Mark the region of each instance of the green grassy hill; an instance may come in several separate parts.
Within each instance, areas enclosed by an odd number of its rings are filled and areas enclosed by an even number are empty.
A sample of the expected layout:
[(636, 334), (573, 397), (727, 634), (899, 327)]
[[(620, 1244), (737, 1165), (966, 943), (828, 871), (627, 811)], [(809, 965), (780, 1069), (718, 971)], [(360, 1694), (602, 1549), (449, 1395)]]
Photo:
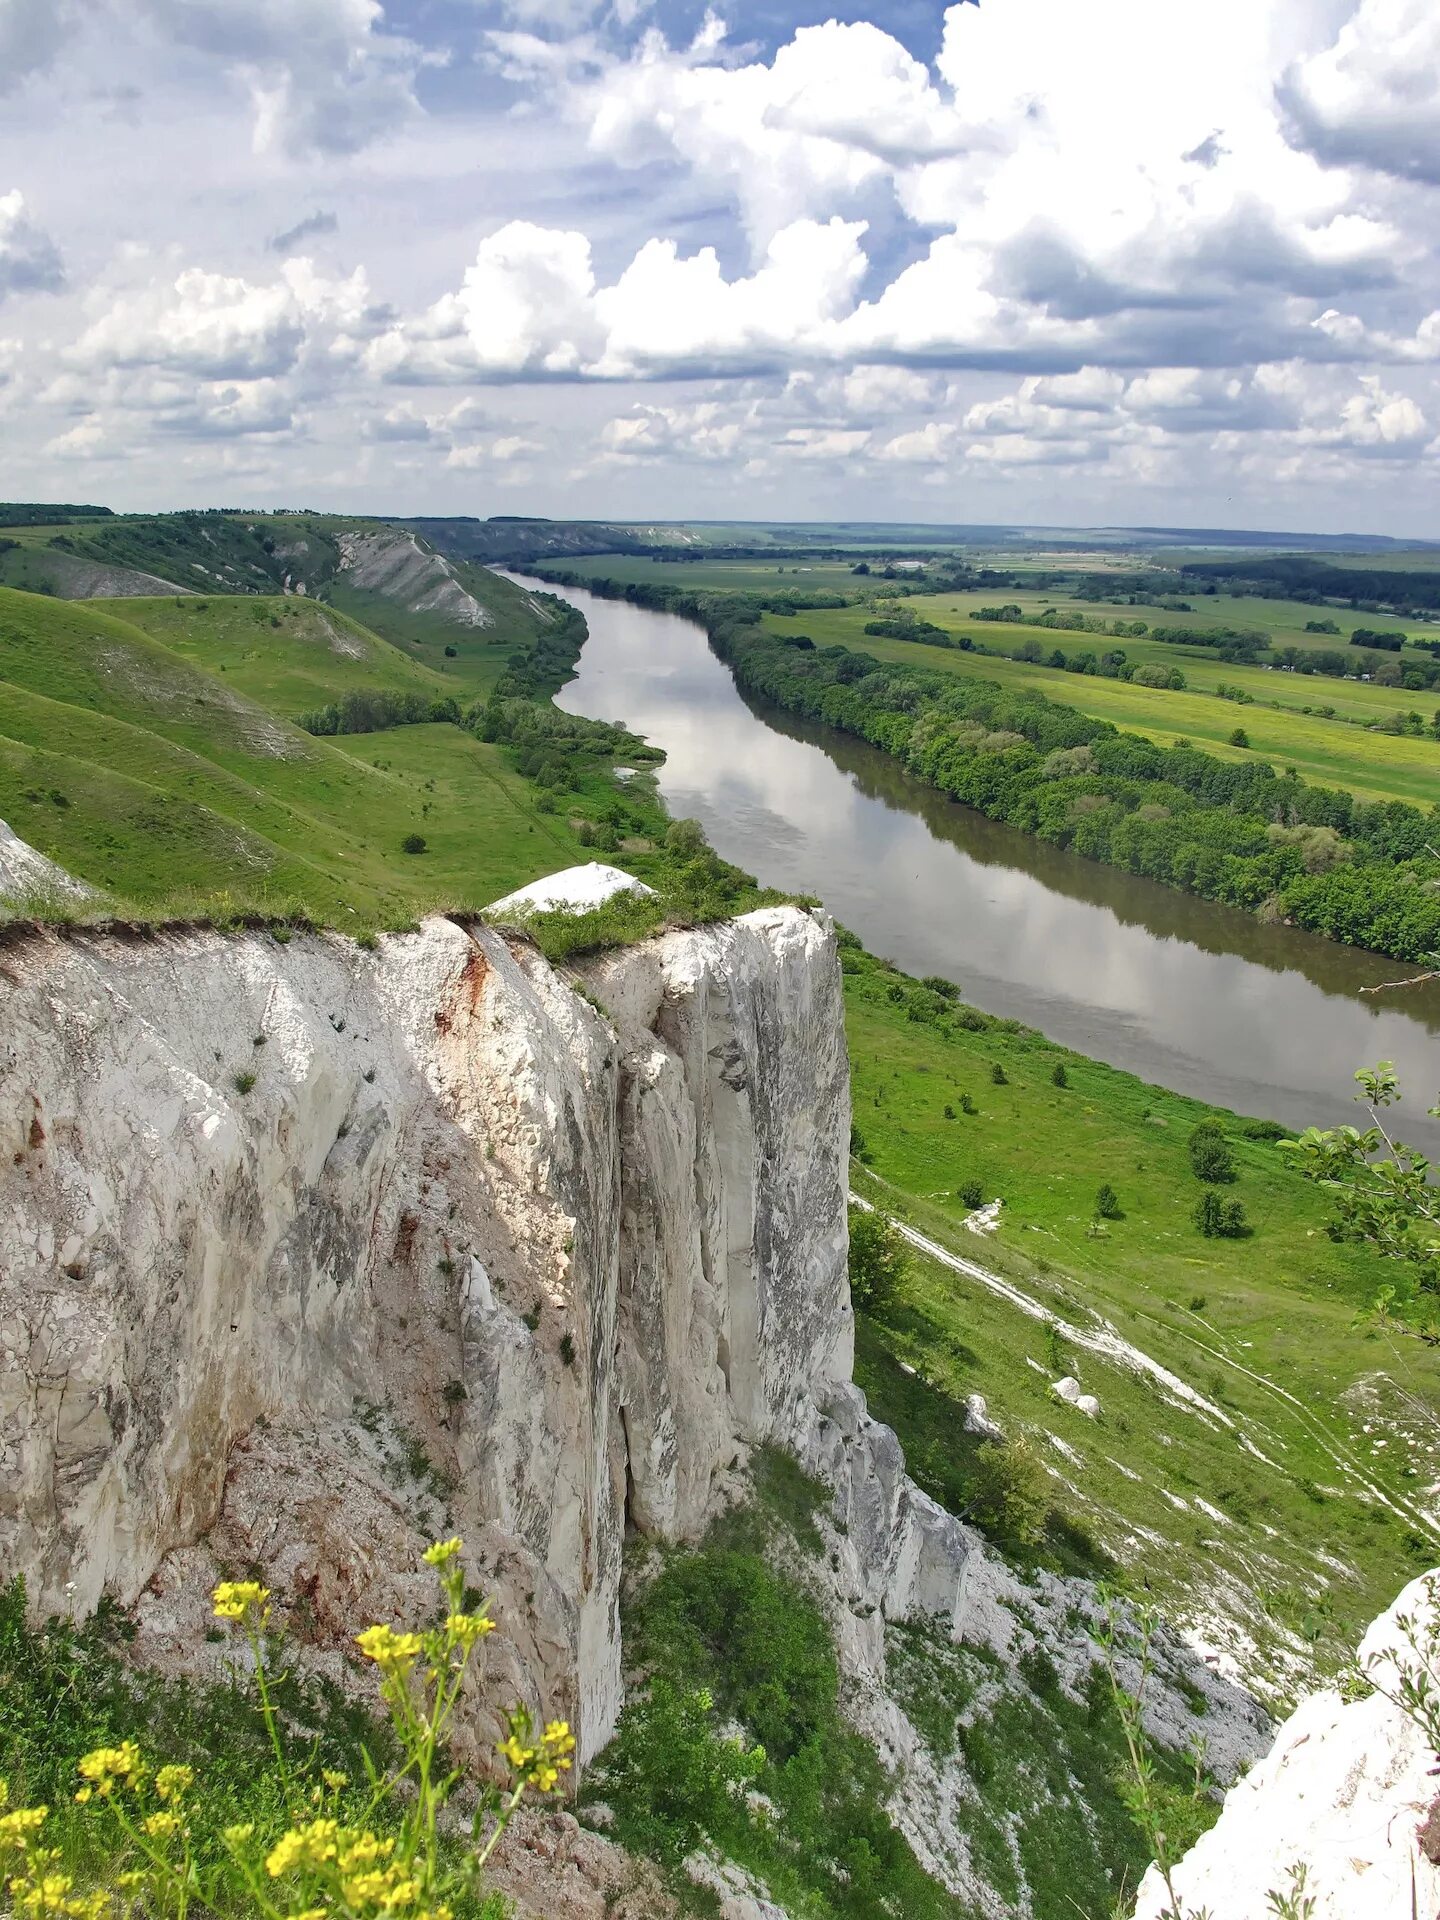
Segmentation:
[[(165, 645), (118, 612), (0, 589), (0, 813), (22, 837), (92, 884), (150, 911), (223, 892), (259, 911), (304, 911), (328, 921), (407, 919), (427, 904), (480, 905), (517, 883), (585, 856), (570, 815), (544, 814), (507, 753), (457, 726), (429, 725), (370, 735), (315, 738), (293, 724), (293, 715), (363, 683), (397, 691), (451, 692), (454, 684), (342, 616), (305, 603), (240, 599), (119, 603), (180, 644)], [(405, 855), (402, 841), (415, 832), (428, 842), (424, 855)]]

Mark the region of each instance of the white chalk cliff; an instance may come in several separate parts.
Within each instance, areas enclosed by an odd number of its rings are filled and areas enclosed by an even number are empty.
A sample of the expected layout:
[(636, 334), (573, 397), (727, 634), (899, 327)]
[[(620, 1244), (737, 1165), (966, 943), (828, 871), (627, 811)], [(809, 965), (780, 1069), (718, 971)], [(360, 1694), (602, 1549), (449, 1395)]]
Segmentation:
[[(1433, 1574), (1415, 1580), (1371, 1627), (1357, 1652), (1359, 1684), (1348, 1698), (1329, 1688), (1307, 1697), (1279, 1730), (1270, 1752), (1227, 1797), (1219, 1820), (1174, 1869), (1171, 1882), (1183, 1916), (1207, 1913), (1219, 1920), (1274, 1920), (1286, 1896), (1307, 1920), (1388, 1920), (1440, 1912), (1440, 1754), (1417, 1720), (1400, 1706), (1405, 1674), (1434, 1696), (1439, 1621), (1435, 1615)], [(1160, 1874), (1152, 1868), (1140, 1890), (1135, 1920), (1164, 1920), (1171, 1903)]]
[[(961, 1891), (977, 1886), (950, 1809), (966, 1783), (931, 1766), (885, 1687), (885, 1620), (920, 1618), (1004, 1652), (1041, 1635), (1067, 1683), (1082, 1684), (1094, 1647), (1075, 1626), (1078, 1585), (1045, 1579), (1022, 1588), (968, 1530), (914, 1487), (894, 1435), (870, 1419), (851, 1377), (853, 1326), (845, 1265), (849, 1090), (837, 948), (824, 915), (778, 907), (704, 930), (671, 933), (586, 964), (579, 994), (527, 945), (439, 918), (368, 950), (335, 935), (10, 930), (0, 945), (0, 1567), (25, 1573), (35, 1610), (89, 1610), (106, 1590), (134, 1607), (146, 1658), (204, 1660), (207, 1586), (219, 1574), (263, 1566), (314, 1661), (338, 1672), (357, 1619), (415, 1617), (431, 1591), (418, 1551), (437, 1529), (461, 1531), (496, 1607), (485, 1700), (520, 1698), (575, 1722), (583, 1758), (606, 1743), (623, 1702), (619, 1610), (624, 1530), (693, 1538), (736, 1490), (749, 1446), (778, 1441), (835, 1489), (823, 1575), (856, 1718), (905, 1773), (895, 1813), (930, 1868)], [(1185, 1682), (1206, 1692), (1212, 1765), (1227, 1777), (1264, 1742), (1264, 1716), (1193, 1661)], [(1155, 1690), (1156, 1729), (1182, 1743), (1190, 1727), (1178, 1693)], [(467, 1733), (479, 1753), (494, 1729), (477, 1699)]]

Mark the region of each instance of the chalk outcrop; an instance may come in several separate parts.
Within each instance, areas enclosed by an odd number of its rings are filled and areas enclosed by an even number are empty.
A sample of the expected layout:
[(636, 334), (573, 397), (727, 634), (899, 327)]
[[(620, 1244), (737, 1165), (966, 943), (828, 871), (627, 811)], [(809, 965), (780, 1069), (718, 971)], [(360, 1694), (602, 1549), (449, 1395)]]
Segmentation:
[(204, 1584), (197, 1542), (279, 1565), (337, 1629), (392, 1599), (428, 1520), (456, 1524), (484, 1561), (510, 1645), (499, 1683), (576, 1720), (586, 1754), (607, 1739), (620, 1705), (619, 1574), (625, 1514), (666, 1536), (696, 1532), (715, 1509), (748, 1442), (795, 1435), (850, 1366), (843, 1195), (848, 1089), (833, 934), (821, 920), (788, 908), (633, 948), (592, 970), (612, 1025), (531, 950), (439, 919), (368, 954), (337, 936), (28, 934), (0, 956), (0, 1561), (26, 1573), (37, 1608), (91, 1607), (105, 1589), (141, 1606), (147, 1632), (179, 1642)]
[[(1416, 1720), (1395, 1704), (1405, 1672), (1423, 1681), (1436, 1660), (1435, 1574), (1413, 1581), (1362, 1640), (1357, 1662), (1362, 1679), (1372, 1678), (1378, 1690), (1347, 1699), (1329, 1688), (1308, 1697), (1281, 1727), (1270, 1752), (1228, 1796), (1217, 1823), (1172, 1871), (1173, 1886), (1183, 1914), (1206, 1912), (1230, 1920), (1269, 1920), (1290, 1909), (1313, 1920), (1394, 1920), (1394, 1916), (1440, 1912), (1440, 1790), (1436, 1748)], [(1141, 1887), (1135, 1920), (1162, 1920), (1171, 1902), (1160, 1875), (1153, 1868)]]

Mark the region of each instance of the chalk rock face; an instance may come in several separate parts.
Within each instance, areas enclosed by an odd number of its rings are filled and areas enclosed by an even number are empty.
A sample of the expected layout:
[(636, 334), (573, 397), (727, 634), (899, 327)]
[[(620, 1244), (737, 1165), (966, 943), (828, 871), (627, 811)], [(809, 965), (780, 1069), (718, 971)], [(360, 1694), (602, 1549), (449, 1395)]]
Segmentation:
[[(1348, 1703), (1330, 1689), (1309, 1696), (1280, 1728), (1271, 1751), (1228, 1796), (1217, 1824), (1197, 1842), (1172, 1873), (1175, 1892), (1185, 1913), (1204, 1910), (1228, 1920), (1271, 1920), (1277, 1909), (1270, 1896), (1293, 1894), (1300, 1873), (1312, 1920), (1391, 1920), (1392, 1915), (1434, 1914), (1440, 1906), (1440, 1821), (1435, 1751), (1418, 1726), (1384, 1695), (1397, 1693), (1402, 1672), (1422, 1673), (1421, 1648), (1437, 1629), (1429, 1575), (1412, 1583), (1373, 1625), (1359, 1648), (1358, 1667), (1383, 1689)], [(1154, 1868), (1141, 1885), (1135, 1920), (1162, 1920), (1169, 1898)], [(1408, 1634), (1400, 1623), (1403, 1617), (1415, 1623)]]
[(139, 1606), (142, 1630), (158, 1648), (192, 1639), (216, 1555), (280, 1567), (341, 1644), (357, 1617), (405, 1603), (426, 1535), (455, 1527), (478, 1555), (499, 1616), (491, 1687), (575, 1720), (584, 1756), (605, 1742), (621, 1705), (618, 1585), (627, 1498), (637, 1524), (674, 1536), (701, 1529), (749, 1442), (798, 1435), (830, 1381), (849, 1378), (850, 1334), (843, 1201), (849, 1110), (838, 965), (828, 922), (779, 908), (715, 929), (671, 935), (595, 964), (594, 990), (616, 1010), (608, 1022), (530, 949), (438, 919), (369, 953), (336, 936), (27, 934), (0, 952), (0, 1562), (25, 1574), (35, 1608), (88, 1610), (106, 1589)]
[(0, 821), (0, 909), (10, 900), (22, 900), (33, 895), (79, 899), (86, 897), (93, 891), (16, 835), (4, 821)]

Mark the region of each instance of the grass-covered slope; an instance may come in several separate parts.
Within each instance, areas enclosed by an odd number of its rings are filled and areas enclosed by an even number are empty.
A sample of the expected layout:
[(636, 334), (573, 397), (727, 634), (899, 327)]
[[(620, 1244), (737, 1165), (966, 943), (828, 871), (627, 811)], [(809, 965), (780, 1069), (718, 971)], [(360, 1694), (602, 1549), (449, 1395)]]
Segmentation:
[[(1437, 1552), (1433, 1489), (1440, 1452), (1440, 1368), (1430, 1347), (1355, 1326), (1379, 1281), (1376, 1256), (1328, 1238), (1329, 1196), (1299, 1178), (1266, 1129), (1160, 1089), (941, 997), (852, 946), (844, 952), (856, 1130), (855, 1191), (916, 1228), (939, 1252), (912, 1251), (898, 1298), (859, 1320), (859, 1378), (877, 1415), (897, 1428), (916, 1477), (955, 1512), (986, 1501), (982, 1437), (962, 1430), (966, 1396), (982, 1393), (1009, 1440), (1029, 1441), (1053, 1511), (1037, 1554), (1057, 1568), (1106, 1574), (1149, 1594), (1249, 1677), (1284, 1690), (1343, 1659), (1360, 1631)], [(1244, 1206), (1249, 1231), (1242, 1238), (1203, 1238), (1192, 1217), (1204, 1185), (1193, 1172), (1188, 1137), (1205, 1120), (1220, 1124), (1236, 1175), (1217, 1190)], [(1052, 1383), (1068, 1374), (1101, 1401), (1095, 1423), (1055, 1398)], [(978, 1200), (1004, 1202), (993, 1233), (966, 1227)], [(1096, 1225), (1097, 1192), (1112, 1186), (1119, 1214)]]
[[(525, 878), (585, 857), (569, 815), (541, 813), (508, 754), (462, 727), (441, 724), (325, 740), (299, 729), (288, 716), (362, 684), (393, 691), (450, 691), (446, 681), (333, 612), (283, 601), (215, 600), (209, 612), (172, 602), (134, 604), (184, 648), (169, 647), (107, 609), (0, 590), (0, 815), (26, 840), (89, 883), (152, 910), (185, 894), (228, 894), (259, 909), (303, 911), (329, 921), (402, 919), (431, 904), (479, 906)], [(427, 842), (421, 855), (403, 852), (409, 833)]]

